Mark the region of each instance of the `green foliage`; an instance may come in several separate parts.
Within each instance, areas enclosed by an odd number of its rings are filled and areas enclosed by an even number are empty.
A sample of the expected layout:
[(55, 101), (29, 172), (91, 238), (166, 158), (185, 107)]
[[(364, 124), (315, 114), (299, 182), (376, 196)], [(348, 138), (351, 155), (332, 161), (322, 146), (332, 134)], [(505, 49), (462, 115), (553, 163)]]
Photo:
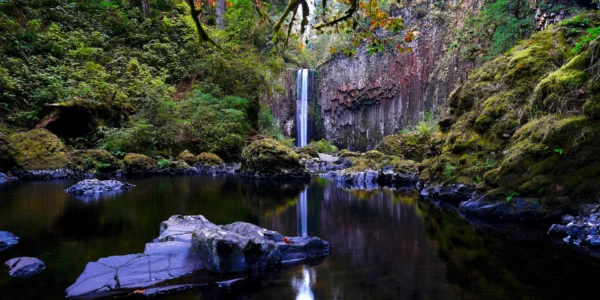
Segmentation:
[(339, 151), (338, 148), (329, 141), (325, 139), (320, 140), (311, 142), (316, 146), (316, 150), (320, 153), (336, 153)]
[(556, 149), (554, 149), (553, 152), (558, 153), (560, 155), (564, 154), (563, 153), (563, 150), (558, 148)]
[(157, 164), (159, 168), (160, 169), (164, 169), (170, 167), (173, 162), (172, 161), (172, 160), (162, 157), (158, 160)]
[(89, 170), (94, 170), (99, 171), (110, 168), (111, 166), (112, 165), (108, 163), (98, 162), (91, 158), (87, 158), (84, 163), (84, 169)]
[(454, 180), (457, 176), (455, 175), (453, 170), (454, 168), (451, 164), (447, 163), (444, 166), (444, 168), (443, 173), (446, 179), (450, 181)]
[(519, 195), (519, 193), (515, 192), (511, 192), (513, 193), (508, 194), (510, 193), (501, 193), (503, 194), (507, 197), (505, 197), (505, 202), (510, 202), (514, 197)]
[(434, 112), (430, 111), (425, 111), (422, 116), (421, 120), (415, 123), (407, 125), (401, 130), (401, 134), (405, 134), (409, 133), (414, 132), (418, 133), (421, 137), (429, 137), (438, 127), (437, 116)]
[(589, 28), (586, 30), (587, 34), (580, 37), (579, 41), (575, 44), (575, 46), (572, 51), (573, 54), (577, 54), (581, 53), (586, 46), (591, 42), (599, 38), (600, 36), (600, 27), (596, 27), (594, 28)]

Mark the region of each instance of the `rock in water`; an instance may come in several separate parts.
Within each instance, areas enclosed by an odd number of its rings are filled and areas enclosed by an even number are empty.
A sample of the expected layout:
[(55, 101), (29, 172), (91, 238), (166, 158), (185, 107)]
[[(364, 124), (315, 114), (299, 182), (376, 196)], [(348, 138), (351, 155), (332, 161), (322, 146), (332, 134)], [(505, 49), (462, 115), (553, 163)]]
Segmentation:
[(125, 183), (114, 180), (107, 180), (101, 181), (97, 179), (87, 179), (82, 181), (81, 181), (67, 189), (65, 191), (70, 194), (81, 195), (93, 195), (106, 192), (112, 191), (127, 190), (135, 186), (133, 184)]
[(46, 267), (44, 263), (40, 260), (36, 258), (30, 257), (21, 257), (19, 258), (14, 258), (9, 260), (5, 263), (9, 268), (9, 276), (16, 278), (24, 278), (36, 275), (42, 272)]
[(249, 238), (233, 232), (215, 228), (210, 229), (205, 229), (195, 232), (192, 239), (192, 247), (199, 256), (205, 267), (208, 271), (219, 274), (223, 274), (248, 271), (253, 270), (259, 270), (277, 266), (281, 259), (281, 253), (277, 250), (277, 246), (274, 242), (263, 239), (259, 239)]
[(4, 231), (0, 231), (0, 252), (4, 251), (18, 243), (19, 237), (10, 232)]
[(7, 181), (7, 177), (4, 173), (0, 173), (0, 184), (8, 182)]
[[(315, 237), (300, 237), (284, 238), (280, 233), (262, 228), (253, 224), (238, 222), (222, 226), (215, 225), (201, 215), (189, 216), (174, 215), (166, 221), (162, 222), (160, 228), (160, 237), (153, 243), (146, 244), (144, 253), (102, 258), (96, 262), (90, 262), (75, 283), (65, 291), (68, 298), (77, 297), (91, 298), (137, 294), (139, 290), (144, 295), (159, 295), (211, 284), (227, 286), (226, 282), (242, 281), (260, 272), (239, 275), (237, 272), (260, 270), (307, 261), (312, 258), (322, 258), (330, 252), (330, 244)], [(192, 274), (196, 275), (187, 277), (183, 285), (172, 280)], [(196, 272), (205, 270), (228, 277), (212, 275), (207, 272)]]
[(175, 215), (170, 217), (167, 221), (162, 222), (160, 226), (160, 235), (158, 239), (159, 242), (171, 241), (175, 241), (191, 243), (192, 238), (192, 234), (194, 231), (206, 228), (217, 228), (217, 226), (209, 221), (202, 215), (197, 215), (187, 216)]
[(300, 161), (299, 155), (284, 145), (273, 139), (263, 139), (255, 141), (243, 150), (241, 159), (241, 170), (243, 175), (248, 177), (295, 180), (306, 180), (310, 179), (310, 174), (304, 165)]

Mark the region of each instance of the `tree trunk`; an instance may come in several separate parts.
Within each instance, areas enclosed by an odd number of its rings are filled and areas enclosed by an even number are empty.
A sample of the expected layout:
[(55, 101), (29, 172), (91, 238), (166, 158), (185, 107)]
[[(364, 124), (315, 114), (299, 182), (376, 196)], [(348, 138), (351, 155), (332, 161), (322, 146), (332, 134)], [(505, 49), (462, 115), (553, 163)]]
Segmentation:
[(141, 0), (142, 10), (144, 18), (148, 18), (150, 15), (150, 11), (149, 0)]
[(217, 13), (216, 24), (218, 29), (224, 29), (225, 27), (224, 15), (226, 3), (225, 4), (225, 0), (217, 0)]

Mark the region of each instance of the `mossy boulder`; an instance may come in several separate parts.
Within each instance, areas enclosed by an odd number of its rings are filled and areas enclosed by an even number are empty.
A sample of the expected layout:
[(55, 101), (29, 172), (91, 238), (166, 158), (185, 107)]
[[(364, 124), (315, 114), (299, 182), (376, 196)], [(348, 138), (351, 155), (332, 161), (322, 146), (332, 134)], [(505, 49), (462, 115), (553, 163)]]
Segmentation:
[(342, 149), (344, 150), (339, 151), (338, 156), (340, 158), (347, 158), (360, 157), (362, 154), (359, 152), (350, 151), (346, 149)]
[(14, 151), (14, 159), (17, 168), (24, 171), (45, 170), (50, 170), (64, 168), (68, 166), (70, 159), (67, 149), (60, 139), (52, 133), (44, 129), (35, 129), (30, 131), (21, 133), (16, 133), (9, 136), (8, 140)]
[(222, 159), (217, 155), (213, 153), (211, 153), (203, 152), (196, 157), (197, 164), (203, 165), (206, 166), (214, 166), (223, 165), (224, 163), (223, 159)]
[(397, 160), (393, 167), (393, 171), (394, 173), (407, 174), (417, 174), (419, 171), (419, 163), (416, 162), (411, 160)]
[(97, 170), (102, 172), (105, 171), (117, 170), (123, 167), (121, 162), (107, 151), (99, 149), (90, 149), (88, 150), (75, 150), (70, 152), (71, 160), (70, 168), (74, 169), (85, 170)]
[(310, 178), (310, 174), (303, 164), (300, 164), (299, 155), (289, 148), (275, 140), (271, 139), (264, 139), (255, 141), (245, 148), (242, 153), (241, 168), (242, 173), (246, 176), (262, 178), (277, 178), (300, 179), (306, 179)]
[(319, 158), (319, 153), (315, 144), (310, 144), (303, 147), (296, 149), (295, 152), (299, 154), (302, 158), (303, 155), (314, 158)]
[(136, 172), (145, 172), (157, 169), (158, 165), (156, 160), (148, 156), (141, 154), (133, 153), (129, 153), (125, 155), (123, 162), (125, 166), (129, 171)]
[(8, 138), (6, 135), (0, 132), (0, 171), (4, 171), (8, 170), (13, 167), (14, 163), (14, 149), (10, 143), (9, 144)]
[(197, 161), (197, 156), (187, 150), (185, 150), (179, 154), (177, 158), (177, 160), (182, 161), (189, 165), (195, 165)]
[(386, 155), (395, 156), (406, 159), (417, 161), (421, 161), (425, 158), (429, 145), (429, 136), (424, 135), (417, 132), (407, 132), (409, 133), (390, 135), (385, 137), (376, 148), (377, 150)]

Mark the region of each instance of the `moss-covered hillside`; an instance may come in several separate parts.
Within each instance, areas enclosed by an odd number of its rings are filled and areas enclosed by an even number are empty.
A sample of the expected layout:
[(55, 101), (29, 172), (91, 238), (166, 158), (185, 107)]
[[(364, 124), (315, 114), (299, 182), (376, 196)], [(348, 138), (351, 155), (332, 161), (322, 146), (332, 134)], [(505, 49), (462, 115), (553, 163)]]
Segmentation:
[[(587, 13), (562, 22), (534, 35), (503, 55), (477, 69), (454, 91), (449, 100), (449, 109), (440, 117), (439, 128), (431, 133), (424, 132), (428, 138), (419, 142), (418, 154), (412, 153), (411, 159), (424, 155), (421, 165), (421, 181), (437, 184), (454, 182), (476, 184), (479, 190), (504, 198), (518, 195), (551, 207), (561, 207), (592, 199), (600, 194), (600, 98), (599, 67), (600, 45), (597, 40), (600, 33), (600, 13)], [(387, 154), (404, 153), (406, 149), (415, 149), (415, 132), (387, 137), (378, 148)]]

